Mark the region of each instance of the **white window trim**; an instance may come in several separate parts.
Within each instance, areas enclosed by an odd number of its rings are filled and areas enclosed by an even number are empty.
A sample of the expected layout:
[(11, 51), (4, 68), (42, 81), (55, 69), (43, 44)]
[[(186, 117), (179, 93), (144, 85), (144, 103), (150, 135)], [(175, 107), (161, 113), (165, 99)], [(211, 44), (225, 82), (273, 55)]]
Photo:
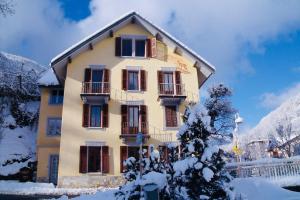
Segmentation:
[(103, 104), (94, 103), (90, 103), (89, 106), (89, 126), (91, 123), (90, 124), (91, 116), (91, 106), (100, 106), (101, 108), (100, 126), (98, 127), (90, 126), (87, 128), (92, 129), (104, 129), (103, 124), (102, 126), (103, 122)]
[[(121, 57), (128, 58), (147, 58), (147, 36), (143, 35), (121, 35)], [(122, 40), (124, 39), (131, 39), (132, 41), (132, 55), (130, 56), (123, 56), (122, 53)], [(135, 53), (135, 41), (138, 40), (145, 40), (145, 55), (143, 56), (136, 56)]]
[(127, 88), (127, 92), (134, 93), (140, 93), (144, 91), (141, 91), (141, 83), (140, 85), (141, 79), (140, 81), (141, 77), (141, 70), (140, 68), (136, 69), (127, 69), (126, 67), (127, 73), (127, 82), (128, 80), (127, 84), (130, 85), (128, 84), (129, 82), (129, 72), (138, 72), (138, 89), (136, 90), (131, 90)]
[(92, 69), (105, 69), (106, 65), (100, 64), (90, 64), (88, 67)]
[(62, 127), (62, 118), (61, 117), (57, 117), (53, 116), (54, 117), (47, 117), (47, 121), (46, 134), (47, 137), (60, 137), (61, 135), (61, 131), (60, 129), (60, 134), (52, 135), (48, 133), (49, 127), (49, 120), (53, 119), (54, 120), (60, 120), (61, 122), (61, 129)]

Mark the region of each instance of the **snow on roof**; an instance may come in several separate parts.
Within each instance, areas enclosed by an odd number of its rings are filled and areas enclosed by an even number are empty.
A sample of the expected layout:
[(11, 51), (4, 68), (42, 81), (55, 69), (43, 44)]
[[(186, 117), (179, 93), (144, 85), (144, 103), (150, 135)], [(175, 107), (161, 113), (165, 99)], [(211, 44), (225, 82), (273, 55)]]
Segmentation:
[(214, 72), (215, 71), (215, 67), (194, 51), (189, 48), (177, 39), (161, 28), (157, 26), (153, 23), (136, 12), (132, 11), (122, 16), (118, 19), (98, 30), (92, 34), (88, 36), (72, 46), (56, 56), (51, 61), (50, 65), (52, 66), (57, 63), (61, 61), (62, 59), (66, 58), (75, 51), (76, 51), (78, 47), (80, 49), (82, 45), (86, 45), (89, 41), (101, 36), (103, 34), (114, 26), (115, 26), (123, 20), (124, 20), (130, 17), (135, 16), (141, 19), (160, 32), (170, 39), (171, 41), (175, 43), (186, 51), (194, 57), (206, 64), (208, 68)]
[(50, 86), (59, 85), (59, 82), (52, 68), (47, 69), (49, 70), (44, 71), (41, 75), (41, 76), (38, 80), (38, 84), (42, 86)]

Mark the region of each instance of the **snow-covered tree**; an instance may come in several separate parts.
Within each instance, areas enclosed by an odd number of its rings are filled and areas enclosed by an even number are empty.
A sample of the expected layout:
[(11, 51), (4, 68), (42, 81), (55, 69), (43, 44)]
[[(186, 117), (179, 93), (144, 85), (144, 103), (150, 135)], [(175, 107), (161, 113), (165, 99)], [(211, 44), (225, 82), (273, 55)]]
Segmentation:
[(276, 132), (278, 137), (279, 143), (282, 145), (284, 145), (284, 151), (288, 158), (292, 156), (292, 147), (291, 143), (288, 142), (293, 138), (292, 133), (292, 124), (286, 118), (287, 123), (285, 125), (281, 124), (278, 124), (277, 129), (276, 127)]
[(154, 183), (158, 185), (160, 190), (160, 194), (161, 199), (169, 199), (167, 184), (167, 178), (165, 173), (165, 169), (164, 162), (161, 162), (160, 155), (159, 151), (155, 149), (153, 145), (150, 146), (149, 158), (147, 155), (147, 151), (143, 151), (142, 162), (142, 176), (140, 176), (140, 161), (132, 157), (128, 158), (124, 163), (125, 170), (123, 175), (126, 181), (126, 183), (120, 187), (118, 191), (115, 193), (116, 199), (121, 200), (134, 200), (143, 199), (144, 194), (141, 192), (142, 188), (145, 184)]
[(207, 90), (208, 94), (208, 98), (205, 100), (204, 105), (206, 108), (210, 117), (210, 123), (211, 131), (223, 135), (227, 135), (231, 134), (235, 125), (234, 119), (234, 115), (236, 111), (232, 106), (230, 99), (229, 99), (232, 95), (232, 90), (222, 84), (217, 84), (219, 85), (213, 86)]
[[(181, 128), (177, 135), (182, 148), (181, 151), (182, 159), (174, 163), (176, 186), (175, 191), (178, 196), (183, 199), (229, 199), (231, 193), (229, 188), (230, 176), (223, 169), (225, 163), (223, 159), (223, 151), (216, 145), (214, 136), (217, 134), (212, 126), (211, 119), (211, 113), (199, 104), (191, 110), (188, 113), (187, 119), (185, 123)], [(212, 120), (217, 120), (214, 117)]]

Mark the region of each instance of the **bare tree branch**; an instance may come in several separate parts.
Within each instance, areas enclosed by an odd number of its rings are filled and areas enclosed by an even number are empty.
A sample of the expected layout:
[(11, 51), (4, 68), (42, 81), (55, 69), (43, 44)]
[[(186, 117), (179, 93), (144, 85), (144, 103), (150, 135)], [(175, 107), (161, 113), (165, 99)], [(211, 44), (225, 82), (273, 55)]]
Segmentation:
[(0, 15), (4, 16), (5, 18), (7, 15), (11, 15), (15, 13), (13, 1), (11, 0), (0, 0)]

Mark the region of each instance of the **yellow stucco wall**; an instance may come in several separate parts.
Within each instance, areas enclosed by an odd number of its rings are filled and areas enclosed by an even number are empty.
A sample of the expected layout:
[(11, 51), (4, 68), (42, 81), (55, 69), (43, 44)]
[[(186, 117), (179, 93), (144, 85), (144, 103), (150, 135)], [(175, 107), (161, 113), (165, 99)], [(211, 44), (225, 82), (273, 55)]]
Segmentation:
[(40, 112), (38, 129), (37, 146), (37, 158), (38, 162), (37, 169), (37, 176), (38, 180), (40, 180), (47, 181), (48, 177), (48, 162), (50, 154), (59, 154), (60, 138), (60, 136), (47, 136), (46, 132), (47, 128), (47, 119), (51, 117), (61, 117), (62, 115), (62, 105), (49, 105), (49, 97), (51, 90), (51, 88), (40, 88), (41, 97)]

